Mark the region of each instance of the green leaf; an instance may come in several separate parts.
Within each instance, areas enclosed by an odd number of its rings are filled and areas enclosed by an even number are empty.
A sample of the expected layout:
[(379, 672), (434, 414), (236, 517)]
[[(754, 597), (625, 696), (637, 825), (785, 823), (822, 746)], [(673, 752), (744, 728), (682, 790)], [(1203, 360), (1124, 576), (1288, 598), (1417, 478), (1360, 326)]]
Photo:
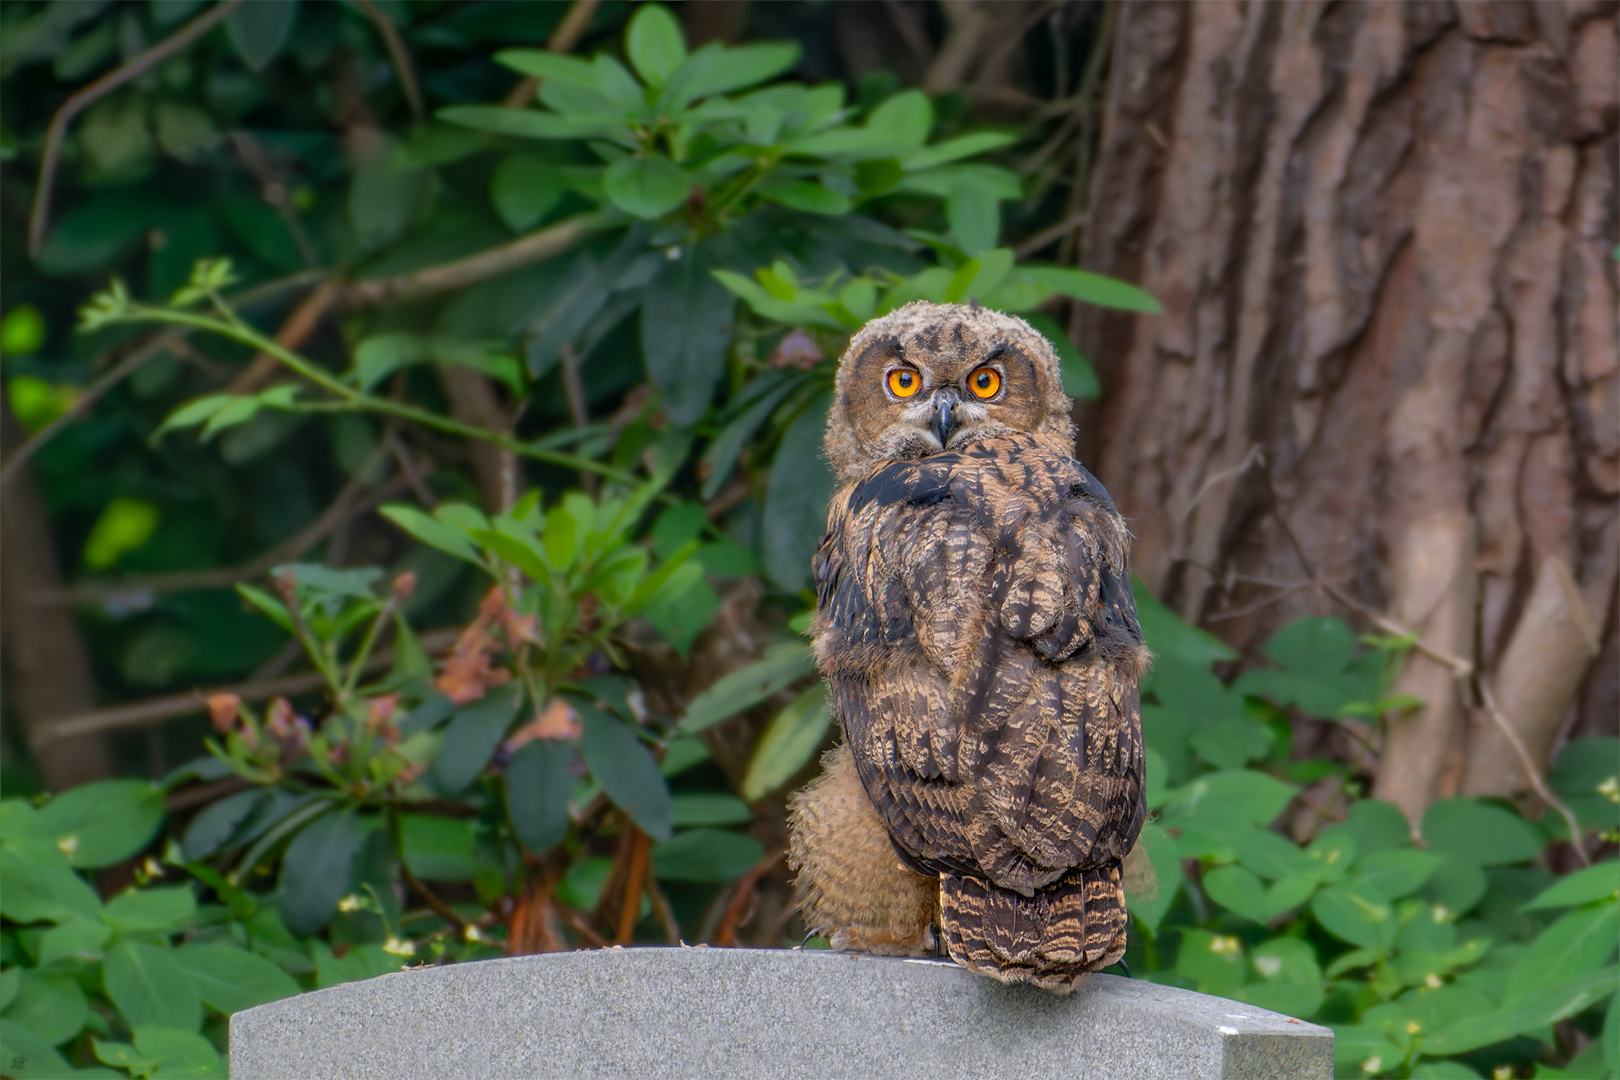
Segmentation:
[(798, 63), (802, 50), (796, 42), (761, 42), (710, 51), (706, 47), (695, 52), (689, 58), (685, 70), (677, 72), (670, 80), (669, 89), (675, 93), (674, 107), (680, 108), (691, 102), (711, 95), (725, 93), (756, 85), (791, 70)]
[(591, 62), (574, 56), (562, 55), (547, 50), (531, 49), (507, 49), (496, 53), (494, 59), (503, 65), (522, 74), (545, 80), (554, 80), (585, 89), (595, 90), (598, 84)]
[(1423, 1047), (1425, 1053), (1440, 1055), (1465, 1053), (1570, 1017), (1614, 993), (1620, 982), (1620, 972), (1612, 967), (1559, 982), (1535, 995), (1506, 1005), (1493, 1012), (1466, 1017), (1458, 1022), (1425, 1037)]
[(763, 658), (720, 679), (690, 702), (687, 712), (678, 725), (678, 730), (689, 735), (702, 731), (765, 700), (815, 670), (815, 659), (807, 643), (790, 639), (772, 647)]
[(1174, 902), (1184, 878), (1175, 843), (1161, 824), (1150, 823), (1143, 826), (1137, 842), (1145, 851), (1156, 878), (1156, 887), (1133, 890), (1127, 885), (1126, 899), (1129, 912), (1151, 935), (1157, 935), (1160, 922)]
[(598, 138), (638, 146), (634, 136), (625, 125), (607, 117), (584, 115), (564, 116), (532, 109), (517, 109), (500, 106), (455, 106), (438, 110), (437, 117), (442, 120), (492, 134), (551, 140), (576, 140)]
[(718, 256), (712, 242), (684, 247), (677, 259), (670, 260), (646, 286), (640, 318), (640, 339), (647, 372), (659, 390), (666, 414), (676, 426), (688, 427), (702, 415), (712, 399), (714, 388), (724, 371), (735, 308), (734, 296), (710, 273)]
[(75, 918), (99, 919), (101, 905), (95, 891), (71, 869), (62, 853), (48, 842), (30, 838), (8, 841), (0, 846), (0, 879), (6, 884), (0, 891), (0, 915), (17, 923), (27, 923), (45, 920), (60, 922)]
[(161, 1078), (180, 1077), (224, 1077), (226, 1073), (224, 1065), (212, 1044), (205, 1037), (190, 1031), (151, 1026), (138, 1027), (133, 1030), (134, 1049), (146, 1060), (155, 1063), (156, 1068), (150, 1075)]
[(835, 215), (848, 213), (852, 208), (853, 204), (849, 197), (829, 190), (820, 184), (807, 180), (795, 180), (759, 186), (756, 191), (761, 198), (794, 209), (814, 214)]
[(1454, 798), (1434, 802), (1423, 816), (1422, 835), (1429, 848), (1483, 866), (1496, 866), (1528, 861), (1539, 855), (1547, 840), (1538, 829), (1511, 811), (1497, 805), (1471, 798)]
[(575, 706), (583, 725), (581, 748), (587, 767), (611, 800), (628, 813), (643, 832), (657, 840), (668, 840), (671, 834), (671, 803), (668, 785), (647, 749), (629, 727), (589, 704), (576, 701)]
[(443, 747), (433, 765), (432, 775), (435, 788), (447, 795), (457, 795), (465, 790), (485, 767), (516, 715), (520, 701), (521, 687), (513, 682), (488, 689), (483, 698), (462, 707), (451, 721), (445, 735)]
[(1393, 943), (1397, 929), (1392, 904), (1342, 885), (1328, 887), (1317, 893), (1311, 905), (1311, 911), (1321, 925), (1331, 933), (1352, 944), (1368, 948), (1388, 949)]
[(1303, 674), (1319, 676), (1336, 676), (1346, 668), (1354, 654), (1355, 638), (1348, 626), (1341, 620), (1329, 617), (1305, 616), (1288, 623), (1269, 638), (1263, 650), (1266, 657), (1283, 667)]
[(183, 859), (187, 862), (194, 862), (207, 857), (220, 850), (265, 797), (261, 790), (253, 789), (228, 796), (209, 805), (193, 818), (183, 836), (181, 846)]
[(397, 166), (392, 151), (384, 150), (354, 171), (348, 194), (348, 211), (350, 223), (362, 248), (369, 251), (385, 247), (402, 237), (422, 209), (432, 190), (432, 171), (424, 169), (407, 170)]
[(1422, 896), (1444, 906), (1458, 915), (1466, 913), (1474, 908), (1488, 891), (1488, 883), (1483, 870), (1474, 862), (1448, 855), (1441, 866), (1430, 878), (1421, 891)]
[(900, 159), (900, 163), (906, 171), (914, 173), (1014, 144), (1018, 141), (1018, 135), (1007, 132), (991, 132), (987, 131), (960, 135), (910, 153)]
[(708, 747), (702, 740), (689, 736), (680, 735), (672, 738), (659, 765), (661, 773), (667, 777), (673, 777), (702, 762), (710, 759), (712, 755)]
[(669, 840), (653, 845), (651, 855), (654, 871), (658, 879), (701, 882), (726, 882), (739, 878), (763, 858), (764, 848), (759, 841), (747, 835), (719, 829), (699, 828), (683, 832)]
[(676, 71), (688, 56), (681, 26), (667, 8), (654, 2), (641, 5), (626, 30), (626, 53), (637, 73), (651, 86), (661, 87)]
[(222, 431), (242, 425), (252, 419), (259, 411), (262, 404), (255, 395), (235, 398), (211, 416), (199, 434), (200, 440), (207, 442)]
[(951, 237), (963, 251), (971, 255), (978, 255), (994, 248), (1000, 236), (1001, 224), (998, 191), (994, 185), (976, 176), (967, 176), (952, 185), (946, 196), (945, 210)]
[(836, 484), (821, 450), (832, 393), (829, 389), (810, 402), (784, 433), (772, 462), (761, 526), (764, 561), (768, 576), (786, 591), (795, 593), (811, 584), (810, 561), (827, 526), (828, 506)]
[(353, 947), (342, 958), (336, 957), (326, 942), (317, 940), (312, 944), (316, 962), (316, 985), (320, 990), (345, 983), (359, 981), (399, 971), (405, 963), (401, 958), (386, 951), (379, 944), (366, 944)]
[(1162, 307), (1152, 295), (1137, 287), (1113, 278), (1074, 268), (1041, 266), (1026, 266), (1019, 269), (1022, 276), (1054, 292), (1098, 306), (1130, 311), (1155, 314), (1162, 313)]
[(432, 517), (413, 506), (398, 503), (381, 506), (379, 513), (414, 538), (436, 549), (483, 568), (473, 544), (465, 531)]
[(163, 820), (163, 791), (143, 780), (106, 780), (74, 787), (48, 801), (33, 817), (29, 834), (53, 843), (66, 854), (71, 865), (78, 868), (108, 867), (140, 852), (151, 842)]
[(81, 1075), (80, 1071), (73, 1069), (49, 1041), (7, 1017), (0, 1017), (0, 1056), (8, 1065), (7, 1075), (19, 1078), (38, 1077), (44, 1080), (60, 1080)]
[(504, 781), (505, 802), (508, 818), (520, 841), (531, 853), (544, 854), (563, 841), (570, 825), (568, 807), (573, 781), (570, 768), (575, 756), (573, 745), (550, 739), (535, 739), (519, 748), (508, 764)]
[(830, 720), (825, 686), (819, 681), (804, 691), (775, 717), (762, 735), (751, 759), (740, 792), (745, 800), (756, 800), (775, 790), (794, 776), (814, 755), (825, 736)]
[(1620, 895), (1620, 861), (1610, 859), (1577, 871), (1563, 878), (1523, 906), (1522, 910), (1551, 909), (1583, 905), (1596, 900), (1609, 899)]
[(1246, 965), (1242, 943), (1238, 938), (1191, 928), (1183, 933), (1177, 950), (1174, 970), (1181, 977), (1195, 984), (1200, 991), (1229, 997), (1245, 981)]
[(189, 943), (174, 950), (174, 958), (187, 973), (200, 998), (208, 1007), (227, 1015), (301, 993), (300, 987), (284, 970), (266, 958), (233, 945), (214, 943)]
[(497, 170), (491, 183), (491, 200), (502, 221), (515, 232), (523, 232), (537, 225), (562, 199), (564, 192), (559, 173), (553, 165), (543, 159), (522, 155), (514, 155), (505, 159)]
[(250, 4), (244, 4), (233, 10), (226, 18), (227, 36), (233, 47), (252, 72), (261, 72), (278, 56), (290, 37), (298, 12), (298, 0), (255, 0)]
[(1224, 866), (1209, 871), (1204, 877), (1203, 884), (1210, 898), (1235, 913), (1263, 925), (1285, 912), (1304, 904), (1315, 890), (1316, 881), (1305, 877), (1286, 877), (1267, 887), (1253, 872), (1242, 866)]
[(1357, 799), (1349, 806), (1348, 827), (1355, 840), (1356, 850), (1363, 854), (1392, 849), (1408, 845), (1412, 839), (1410, 825), (1401, 810), (1389, 802), (1375, 799)]
[(392, 332), (365, 337), (354, 349), (352, 365), (346, 377), (361, 390), (367, 390), (402, 368), (426, 360), (429, 355), (429, 341), (424, 335), (408, 332)]
[(5, 1019), (22, 1026), (52, 1045), (59, 1045), (81, 1032), (89, 1012), (88, 1002), (77, 980), (69, 976), (46, 974), (36, 970), (23, 971), (17, 995), (5, 1011)]
[(1207, 668), (1212, 662), (1238, 659), (1237, 652), (1207, 632), (1184, 623), (1173, 612), (1158, 601), (1144, 583), (1132, 577), (1133, 595), (1146, 641), (1157, 657), (1173, 655), (1198, 668)]
[(1350, 880), (1351, 887), (1365, 895), (1392, 901), (1416, 892), (1440, 866), (1444, 860), (1442, 856), (1412, 848), (1378, 852), (1364, 855), (1357, 864)]
[(232, 394), (214, 394), (190, 401), (180, 406), (169, 414), (150, 438), (155, 442), (170, 430), (193, 426), (206, 422), (226, 406), (238, 399)]
[(301, 830), (289, 844), (282, 861), (280, 886), (285, 895), (282, 912), (287, 927), (295, 934), (307, 936), (321, 929), (331, 917), (339, 901), (350, 889), (353, 859), (360, 847), (362, 838), (360, 821), (351, 809), (323, 814)]
[(286, 607), (281, 601), (255, 586), (240, 583), (235, 586), (236, 592), (245, 600), (272, 620), (276, 625), (289, 634), (296, 633), (296, 627)]
[(613, 204), (635, 218), (657, 219), (681, 206), (688, 198), (693, 181), (691, 176), (667, 158), (653, 155), (642, 157), (631, 156), (622, 158), (607, 167), (603, 177), (605, 190)]
[(399, 820), (401, 846), (404, 863), (418, 879), (429, 881), (471, 881), (477, 870), (476, 838), (473, 821), (426, 814), (401, 814)]
[(38, 951), (38, 964), (43, 969), (61, 958), (89, 964), (103, 959), (103, 948), (113, 935), (113, 929), (104, 923), (77, 917), (73, 917), (42, 933), (39, 938)]
[(734, 825), (752, 823), (753, 815), (747, 804), (733, 795), (710, 792), (676, 793), (672, 798), (672, 824), (677, 827)]
[(1169, 828), (1184, 822), (1192, 822), (1209, 829), (1231, 829), (1239, 825), (1267, 825), (1283, 811), (1296, 792), (1296, 788), (1259, 771), (1242, 769), (1206, 774), (1179, 788), (1167, 804), (1163, 819)]
[(203, 1017), (201, 1001), (189, 977), (169, 947), (130, 941), (115, 946), (109, 950), (103, 963), (103, 982), (108, 996), (131, 1027), (159, 1026), (194, 1032), (199, 1030)]
[(890, 146), (890, 152), (923, 146), (933, 125), (933, 105), (925, 93), (914, 89), (893, 95), (874, 108), (866, 121), (865, 129)]
[(1264, 942), (1249, 954), (1251, 970), (1261, 976), (1262, 982), (1243, 985), (1234, 993), (1238, 1000), (1292, 1016), (1307, 1017), (1314, 1014), (1325, 998), (1322, 973), (1317, 963), (1314, 950), (1309, 943), (1290, 937), (1278, 937)]
[(189, 923), (196, 917), (197, 909), (195, 897), (189, 885), (140, 889), (130, 888), (107, 902), (102, 913), (105, 922), (126, 934), (149, 932), (174, 933)]
[(1569, 911), (1537, 935), (1507, 981), (1504, 1004), (1538, 994), (1571, 978), (1598, 969), (1612, 958), (1620, 941), (1620, 901), (1611, 899)]
[(1050, 342), (1060, 361), (1060, 369), (1064, 393), (1073, 398), (1088, 401), (1096, 400), (1101, 394), (1100, 382), (1093, 368), (1072, 342), (1054, 317), (1044, 313), (1029, 313), (1021, 316), (1034, 329)]

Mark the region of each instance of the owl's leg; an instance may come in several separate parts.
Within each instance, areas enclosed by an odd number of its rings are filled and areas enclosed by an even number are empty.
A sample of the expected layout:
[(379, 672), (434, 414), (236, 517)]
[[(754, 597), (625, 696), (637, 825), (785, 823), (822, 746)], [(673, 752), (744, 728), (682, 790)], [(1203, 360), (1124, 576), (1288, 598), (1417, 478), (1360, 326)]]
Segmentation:
[(828, 937), (834, 949), (888, 955), (922, 956), (935, 954), (939, 880), (914, 873), (899, 862), (882, 821), (859, 781), (849, 747), (843, 744), (825, 755), (823, 776), (789, 799), (789, 865), (798, 872), (798, 905), (807, 926)]

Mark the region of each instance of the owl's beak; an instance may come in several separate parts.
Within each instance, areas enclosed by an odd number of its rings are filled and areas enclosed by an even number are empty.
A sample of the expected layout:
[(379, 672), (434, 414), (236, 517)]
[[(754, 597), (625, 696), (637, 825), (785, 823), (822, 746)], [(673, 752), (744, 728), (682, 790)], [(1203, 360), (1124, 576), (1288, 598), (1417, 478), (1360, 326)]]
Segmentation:
[(955, 407), (960, 404), (959, 399), (954, 390), (942, 389), (934, 393), (932, 401), (934, 411), (932, 421), (932, 429), (942, 449), (947, 448), (949, 438), (959, 424), (954, 414)]

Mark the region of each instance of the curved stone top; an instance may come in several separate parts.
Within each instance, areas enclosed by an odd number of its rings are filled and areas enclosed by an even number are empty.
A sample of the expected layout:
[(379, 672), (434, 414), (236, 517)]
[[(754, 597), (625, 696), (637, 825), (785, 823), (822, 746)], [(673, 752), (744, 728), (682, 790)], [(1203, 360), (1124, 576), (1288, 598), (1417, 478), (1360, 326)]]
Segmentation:
[(616, 949), (537, 955), (409, 970), (293, 997), (235, 1014), (230, 1023), (231, 1077), (430, 1078), (490, 1077), (935, 1078), (958, 1076), (1036, 1080), (1049, 1077), (1308, 1078), (1332, 1076), (1332, 1031), (1229, 1000), (1110, 975), (1093, 975), (1067, 998), (983, 979), (949, 962), (885, 958), (818, 951), (699, 948)]

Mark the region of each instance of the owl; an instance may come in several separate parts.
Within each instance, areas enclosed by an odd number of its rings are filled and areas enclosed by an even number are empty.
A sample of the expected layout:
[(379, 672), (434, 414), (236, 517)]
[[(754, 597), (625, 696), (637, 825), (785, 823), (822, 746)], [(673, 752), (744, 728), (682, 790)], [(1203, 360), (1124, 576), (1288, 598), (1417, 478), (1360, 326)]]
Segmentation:
[(1066, 994), (1084, 975), (1121, 959), (1127, 935), (1121, 866), (1144, 822), (1144, 758), (1138, 680), (1149, 662), (1126, 570), (1130, 535), (1104, 487), (1072, 457), (1074, 433), (1053, 347), (1024, 321), (979, 307), (916, 302), (865, 325), (841, 359), (824, 446), (839, 485), (830, 505), (828, 530), (814, 557), (816, 656), (845, 738), (824, 760), (824, 775), (790, 799), (790, 855), (805, 923), (838, 949), (895, 955), (947, 955), (975, 973)]

